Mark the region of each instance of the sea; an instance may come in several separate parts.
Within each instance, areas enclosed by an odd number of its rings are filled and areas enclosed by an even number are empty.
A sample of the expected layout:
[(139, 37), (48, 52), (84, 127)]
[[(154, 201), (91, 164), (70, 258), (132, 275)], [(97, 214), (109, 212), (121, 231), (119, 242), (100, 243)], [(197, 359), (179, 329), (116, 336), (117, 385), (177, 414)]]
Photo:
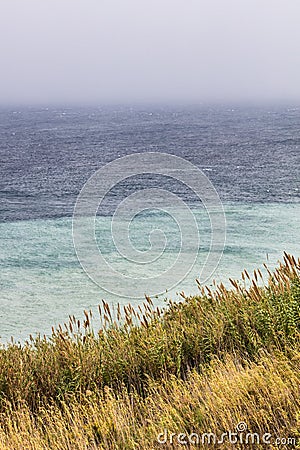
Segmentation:
[[(97, 318), (97, 307), (104, 299), (114, 311), (118, 304), (138, 307), (144, 300), (144, 295), (150, 295), (155, 306), (165, 307), (169, 300), (180, 301), (182, 292), (189, 296), (199, 292), (198, 284), (228, 283), (228, 277), (239, 279), (244, 268), (250, 273), (266, 264), (272, 269), (282, 260), (284, 251), (300, 257), (299, 223), (300, 211), (300, 105), (223, 105), (175, 105), (42, 106), (0, 107), (0, 342), (7, 343), (11, 338), (22, 343), (31, 335), (51, 335), (51, 328), (67, 322), (70, 315), (82, 320), (84, 310), (93, 311), (95, 328), (101, 325)], [(85, 186), (94, 185), (93, 195), (99, 201), (89, 203)], [(75, 212), (86, 201), (91, 206)]]

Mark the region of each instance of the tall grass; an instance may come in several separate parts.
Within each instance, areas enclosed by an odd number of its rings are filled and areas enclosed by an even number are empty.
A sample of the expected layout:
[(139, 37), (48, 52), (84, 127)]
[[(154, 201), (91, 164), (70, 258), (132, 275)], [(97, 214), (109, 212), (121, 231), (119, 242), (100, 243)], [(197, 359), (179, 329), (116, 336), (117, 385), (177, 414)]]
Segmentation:
[(243, 272), (241, 282), (231, 280), (232, 290), (226, 289), (222, 284), (214, 289), (199, 286), (199, 296), (183, 297), (180, 303), (170, 303), (165, 310), (155, 309), (150, 298), (136, 311), (129, 305), (113, 312), (104, 301), (99, 310), (100, 327), (98, 333), (93, 329), (91, 313), (86, 312), (82, 324), (71, 317), (69, 323), (53, 331), (51, 338), (32, 338), (24, 345), (11, 344), (0, 350), (0, 449), (92, 449), (96, 448), (115, 449), (182, 448), (178, 443), (159, 445), (157, 435), (166, 429), (175, 433), (206, 433), (213, 429), (219, 433), (233, 429), (241, 421), (245, 421), (251, 431), (298, 439), (300, 426), (300, 344), (300, 291), (299, 262), (286, 253), (283, 262), (264, 282), (260, 271), (255, 271), (252, 280), (247, 272)]

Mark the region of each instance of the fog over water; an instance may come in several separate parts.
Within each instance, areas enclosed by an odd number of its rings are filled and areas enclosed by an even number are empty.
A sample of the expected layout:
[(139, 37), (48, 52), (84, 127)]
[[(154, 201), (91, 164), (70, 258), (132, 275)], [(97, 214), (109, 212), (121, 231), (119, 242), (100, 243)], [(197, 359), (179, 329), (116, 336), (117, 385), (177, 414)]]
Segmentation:
[(0, 103), (63, 103), (167, 101), (177, 102), (300, 100), (300, 94), (300, 29), (299, 25), (300, 5), (299, 0), (228, 0), (224, 2), (220, 0), (169, 0), (148, 2), (139, 0), (79, 0), (75, 2), (68, 0), (11, 0), (2, 2), (0, 18), (0, 45), (1, 63), (0, 86)]

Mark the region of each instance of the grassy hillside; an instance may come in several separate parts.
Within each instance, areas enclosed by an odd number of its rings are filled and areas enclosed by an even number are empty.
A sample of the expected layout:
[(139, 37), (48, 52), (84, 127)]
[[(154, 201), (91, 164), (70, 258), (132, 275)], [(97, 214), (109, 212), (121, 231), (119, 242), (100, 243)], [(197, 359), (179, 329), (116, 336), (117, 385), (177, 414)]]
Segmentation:
[[(85, 320), (81, 324), (70, 318), (70, 323), (54, 331), (51, 338), (30, 339), (24, 346), (13, 344), (0, 350), (0, 449), (121, 449), (188, 448), (209, 448), (225, 433), (223, 448), (231, 448), (228, 432), (237, 432), (239, 441), (233, 448), (257, 448), (257, 439), (266, 439), (265, 448), (277, 448), (279, 444), (289, 444), (288, 448), (300, 448), (300, 295), (299, 261), (286, 254), (283, 263), (263, 281), (261, 272), (254, 272), (253, 279), (244, 271), (241, 282), (231, 280), (232, 290), (227, 290), (222, 284), (213, 289), (199, 287), (199, 296), (183, 297), (180, 303), (171, 303), (163, 310), (154, 309), (151, 299), (147, 298), (143, 306), (136, 311), (130, 306), (112, 312), (104, 301), (100, 309), (100, 331), (93, 330), (91, 313), (85, 312)], [(243, 443), (248, 432), (249, 444)]]

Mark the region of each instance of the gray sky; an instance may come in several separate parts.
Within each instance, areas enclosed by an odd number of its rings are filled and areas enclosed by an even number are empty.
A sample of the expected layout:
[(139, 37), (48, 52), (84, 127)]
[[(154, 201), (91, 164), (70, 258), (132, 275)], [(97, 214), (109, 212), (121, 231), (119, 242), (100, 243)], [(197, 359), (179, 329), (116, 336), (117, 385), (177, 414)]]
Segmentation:
[(177, 101), (185, 102), (240, 100), (300, 100), (300, 0), (293, 0), (1, 0), (0, 11), (0, 53), (1, 61), (0, 84), (0, 103), (68, 102)]

